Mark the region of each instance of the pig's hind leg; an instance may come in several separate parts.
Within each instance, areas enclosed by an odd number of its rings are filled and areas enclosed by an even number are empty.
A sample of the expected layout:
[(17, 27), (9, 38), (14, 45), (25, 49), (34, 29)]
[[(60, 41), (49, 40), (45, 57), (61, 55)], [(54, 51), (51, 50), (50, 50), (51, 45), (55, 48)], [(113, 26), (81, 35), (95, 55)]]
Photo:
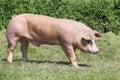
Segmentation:
[(17, 42), (19, 38), (14, 36), (9, 36), (11, 35), (7, 36), (8, 43), (8, 47), (7, 48), (8, 52), (7, 61), (9, 62), (13, 62), (13, 51), (16, 46)]

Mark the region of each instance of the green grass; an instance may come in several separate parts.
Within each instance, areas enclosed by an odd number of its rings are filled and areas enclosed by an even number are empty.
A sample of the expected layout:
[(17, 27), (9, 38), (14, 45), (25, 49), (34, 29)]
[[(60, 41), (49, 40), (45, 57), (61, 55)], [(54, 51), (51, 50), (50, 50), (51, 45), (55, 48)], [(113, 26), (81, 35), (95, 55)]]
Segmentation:
[(99, 47), (101, 51), (97, 54), (96, 55), (92, 55), (85, 53), (82, 52), (78, 50), (76, 51), (76, 55), (78, 63), (80, 67), (81, 68), (77, 69), (73, 67), (69, 64), (67, 59), (60, 46), (51, 46), (45, 45), (41, 46), (38, 48), (32, 45), (30, 45), (28, 51), (28, 55), (29, 61), (27, 62), (23, 62), (22, 59), (22, 55), (19, 48), (20, 48), (20, 44), (18, 44), (16, 49), (15, 50), (13, 55), (14, 57), (14, 61), (13, 63), (9, 63), (5, 61), (3, 61), (7, 56), (7, 49), (6, 51), (7, 44), (5, 36), (5, 31), (0, 31), (0, 80), (119, 80), (120, 78), (119, 73), (120, 75), (120, 37), (119, 35), (117, 36), (111, 32), (104, 34), (103, 33), (103, 38), (97, 39), (96, 38), (96, 43), (98, 47)]

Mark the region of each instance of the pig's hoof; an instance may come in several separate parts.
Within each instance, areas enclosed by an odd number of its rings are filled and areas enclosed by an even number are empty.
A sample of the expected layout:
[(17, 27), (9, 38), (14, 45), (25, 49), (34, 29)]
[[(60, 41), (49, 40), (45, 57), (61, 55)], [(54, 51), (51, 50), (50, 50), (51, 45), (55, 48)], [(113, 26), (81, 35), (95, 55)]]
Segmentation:
[(27, 59), (23, 59), (24, 62), (27, 62), (29, 60)]
[(12, 64), (13, 60), (8, 58), (7, 60), (10, 64), (11, 62)]
[(77, 65), (73, 66), (76, 68), (79, 68), (79, 66)]
[(76, 63), (75, 63), (71, 65), (74, 66), (72, 67), (79, 68), (78, 64)]

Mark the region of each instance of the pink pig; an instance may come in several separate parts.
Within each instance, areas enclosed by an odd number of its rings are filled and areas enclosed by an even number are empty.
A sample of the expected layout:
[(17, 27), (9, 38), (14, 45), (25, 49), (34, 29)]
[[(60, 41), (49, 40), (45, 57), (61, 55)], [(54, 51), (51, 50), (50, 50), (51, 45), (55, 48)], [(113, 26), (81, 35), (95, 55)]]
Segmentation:
[(8, 55), (7, 60), (8, 62), (12, 62), (12, 54), (17, 42), (19, 41), (21, 44), (21, 50), (24, 62), (28, 60), (27, 55), (27, 50), (29, 42), (36, 46), (39, 46), (43, 44), (56, 45), (60, 45), (65, 53), (67, 57), (73, 66), (78, 68), (79, 67), (76, 61), (76, 58), (74, 53), (75, 51), (75, 49), (79, 49), (82, 51), (90, 53), (95, 53), (99, 52), (99, 50), (96, 45), (94, 41), (95, 37), (101, 37), (101, 34), (96, 31), (91, 29), (87, 26), (82, 23), (76, 21), (64, 19), (60, 19), (47, 16), (42, 15), (30, 14), (22, 14), (18, 15), (14, 15), (10, 21), (7, 27), (6, 31), (6, 35), (8, 43)]

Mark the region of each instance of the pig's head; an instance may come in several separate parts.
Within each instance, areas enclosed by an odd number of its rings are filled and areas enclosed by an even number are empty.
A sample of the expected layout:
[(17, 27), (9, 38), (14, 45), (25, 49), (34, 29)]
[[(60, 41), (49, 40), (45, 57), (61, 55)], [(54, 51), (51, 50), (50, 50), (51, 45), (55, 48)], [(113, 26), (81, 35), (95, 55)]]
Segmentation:
[(94, 30), (89, 30), (91, 31), (84, 32), (81, 37), (80, 40), (80, 44), (78, 44), (79, 49), (82, 51), (95, 54), (95, 53), (99, 52), (99, 50), (96, 45), (94, 40), (96, 36), (97, 37), (102, 37), (101, 34)]

